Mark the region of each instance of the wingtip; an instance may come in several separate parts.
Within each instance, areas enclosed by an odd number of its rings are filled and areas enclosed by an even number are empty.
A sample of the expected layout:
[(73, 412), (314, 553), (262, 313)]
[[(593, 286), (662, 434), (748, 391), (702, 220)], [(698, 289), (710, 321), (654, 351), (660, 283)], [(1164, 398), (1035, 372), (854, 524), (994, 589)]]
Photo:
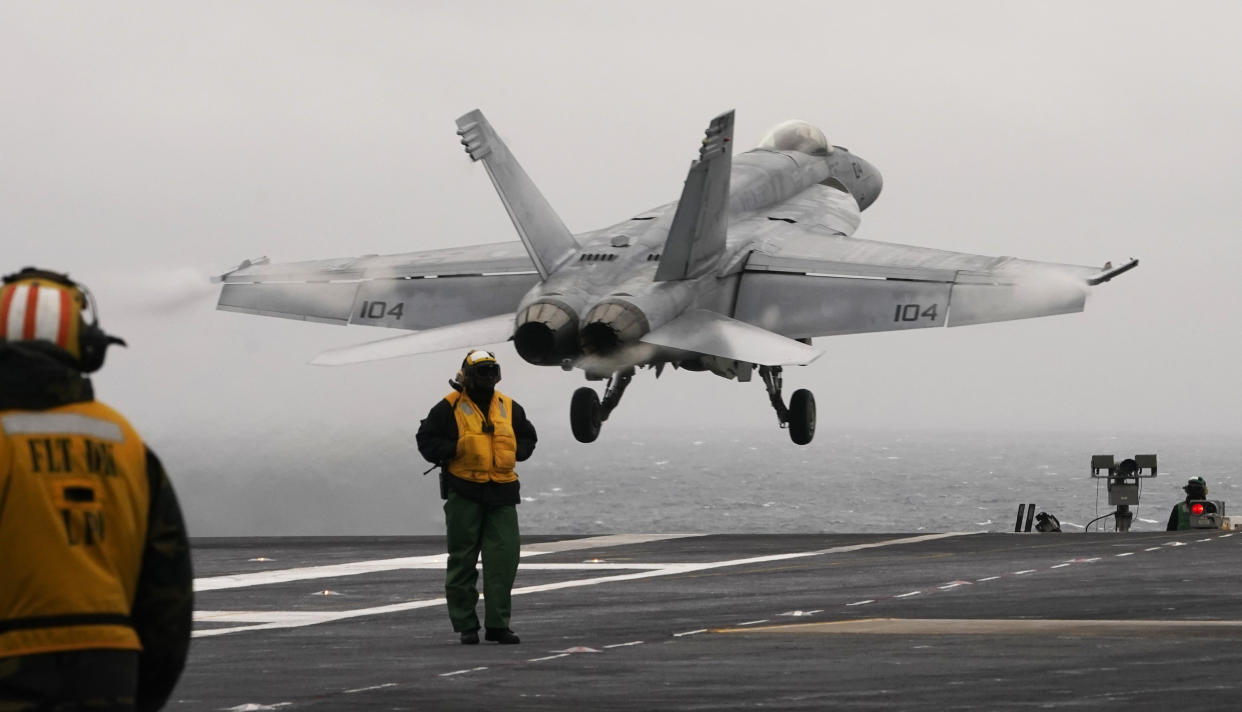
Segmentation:
[(1118, 267), (1112, 267), (1110, 262), (1105, 264), (1101, 271), (1087, 278), (1086, 283), (1090, 286), (1095, 286), (1107, 282), (1120, 275), (1138, 266), (1140, 261), (1136, 258), (1132, 258)]

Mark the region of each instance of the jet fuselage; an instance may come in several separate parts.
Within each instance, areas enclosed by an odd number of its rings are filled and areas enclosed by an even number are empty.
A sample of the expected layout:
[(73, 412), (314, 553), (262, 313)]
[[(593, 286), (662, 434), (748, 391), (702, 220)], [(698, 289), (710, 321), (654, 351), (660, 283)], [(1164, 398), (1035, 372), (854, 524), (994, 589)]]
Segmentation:
[(640, 337), (694, 307), (731, 315), (740, 268), (756, 243), (787, 224), (812, 219), (835, 234), (850, 235), (858, 225), (857, 212), (874, 202), (883, 184), (878, 169), (843, 148), (835, 148), (824, 155), (810, 155), (797, 151), (760, 148), (733, 157), (727, 213), (727, 246), (712, 269), (692, 278), (658, 281), (655, 277), (679, 203), (669, 203), (603, 229), (574, 236), (582, 248), (554, 268), (548, 279), (533, 286), (519, 305), (514, 340), (517, 351), (526, 361), (538, 365), (578, 365), (602, 375), (633, 365), (677, 360), (682, 354), (639, 342)]

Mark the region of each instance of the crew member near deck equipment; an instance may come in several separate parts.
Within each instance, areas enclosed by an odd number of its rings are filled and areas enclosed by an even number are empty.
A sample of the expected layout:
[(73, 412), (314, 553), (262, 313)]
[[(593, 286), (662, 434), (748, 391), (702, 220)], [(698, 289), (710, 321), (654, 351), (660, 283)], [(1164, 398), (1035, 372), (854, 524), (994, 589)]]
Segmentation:
[(91, 383), (84, 375), (101, 368), (108, 345), (123, 342), (100, 330), (90, 293), (61, 274), (29, 268), (4, 278), (0, 293), (0, 710), (157, 710), (166, 702), (185, 664), (191, 629), (192, 579), (189, 550), (181, 513), (172, 488), (160, 464), (123, 416), (94, 399)]
[(500, 379), (500, 368), (493, 353), (476, 349), (467, 355), (449, 394), (432, 408), (416, 435), (419, 451), (427, 461), (439, 465), (447, 533), (446, 601), (454, 631), (459, 632), (462, 645), (479, 643), (476, 607), (478, 598), (476, 565), (481, 551), (484, 565), (485, 639), (503, 644), (519, 644), (519, 637), (510, 629), (511, 591), (517, 572), (519, 553), (519, 531), (516, 507), (520, 500), (519, 481), (513, 465), (530, 457), (537, 441), (536, 431), (519, 404), (493, 388)]
[(1190, 502), (1197, 500), (1205, 500), (1207, 496), (1207, 488), (1205, 480), (1201, 477), (1190, 478), (1183, 489), (1186, 493), (1185, 500), (1174, 505), (1166, 527), (1166, 531), (1190, 530)]

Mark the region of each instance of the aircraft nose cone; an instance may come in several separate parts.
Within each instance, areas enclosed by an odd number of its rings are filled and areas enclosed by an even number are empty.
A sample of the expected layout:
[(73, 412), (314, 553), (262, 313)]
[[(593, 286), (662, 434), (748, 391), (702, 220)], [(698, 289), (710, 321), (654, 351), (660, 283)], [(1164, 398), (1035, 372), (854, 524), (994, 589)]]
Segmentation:
[(617, 351), (622, 345), (636, 341), (649, 331), (649, 323), (644, 313), (635, 305), (622, 301), (604, 301), (593, 307), (586, 317), (586, 323), (580, 334), (580, 344), (583, 352), (590, 355), (609, 355)]

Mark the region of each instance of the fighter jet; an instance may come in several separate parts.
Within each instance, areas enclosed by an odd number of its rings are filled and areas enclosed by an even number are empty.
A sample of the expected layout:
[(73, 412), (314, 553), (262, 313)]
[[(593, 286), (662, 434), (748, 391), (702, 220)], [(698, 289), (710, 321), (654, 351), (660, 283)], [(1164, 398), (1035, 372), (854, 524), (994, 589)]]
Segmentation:
[(754, 149), (733, 156), (734, 112), (723, 113), (710, 122), (677, 201), (646, 210), (619, 224), (575, 235), (569, 231), (480, 111), (473, 110), (456, 121), (468, 157), (484, 165), (521, 241), (387, 255), (275, 264), (261, 257), (222, 275), (218, 309), (335, 324), (357, 324), (412, 330), (411, 334), (322, 353), (311, 363), (336, 365), (512, 341), (519, 356), (531, 364), (582, 370), (588, 381), (606, 381), (602, 398), (590, 386), (576, 389), (570, 405), (571, 429), (579, 442), (593, 442), (639, 368), (652, 368), (657, 376), (668, 366), (749, 382), (757, 370), (780, 425), (797, 445), (811, 442), (816, 428), (815, 400), (809, 390), (795, 390), (787, 404), (781, 390), (784, 366), (809, 364), (822, 354), (812, 337), (985, 323), (1077, 312), (1084, 308), (1088, 290), (1138, 265), (1136, 260), (1100, 268), (975, 255), (855, 238), (861, 215), (878, 198), (883, 184), (879, 170), (804, 121), (788, 121), (772, 129)]

